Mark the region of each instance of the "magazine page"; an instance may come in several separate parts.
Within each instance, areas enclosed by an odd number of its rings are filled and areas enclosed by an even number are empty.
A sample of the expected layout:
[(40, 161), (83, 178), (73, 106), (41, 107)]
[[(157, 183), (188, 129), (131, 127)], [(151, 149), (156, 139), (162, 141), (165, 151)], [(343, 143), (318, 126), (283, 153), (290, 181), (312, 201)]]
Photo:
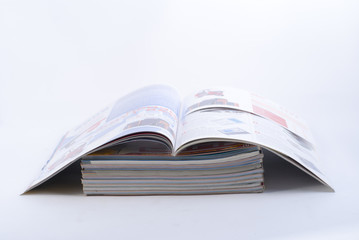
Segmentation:
[[(242, 91), (242, 102), (223, 101), (223, 104), (208, 104), (205, 108), (204, 106), (188, 107), (198, 103), (198, 100), (192, 97), (185, 100), (183, 107), (181, 119), (177, 135), (176, 148), (177, 153), (190, 145), (202, 142), (211, 141), (235, 141), (251, 143), (264, 147), (274, 152), (311, 175), (323, 183), (329, 186), (329, 183), (322, 171), (321, 163), (318, 159), (313, 143), (288, 128), (294, 124), (283, 126), (282, 122), (275, 121), (269, 118), (254, 114), (253, 111), (243, 111), (243, 109), (250, 110), (252, 99), (251, 95), (245, 95), (246, 91)], [(206, 90), (199, 93), (209, 93), (213, 96), (223, 97), (225, 91), (210, 91)], [(283, 117), (285, 124), (294, 121)], [(306, 131), (307, 136), (311, 136), (308, 129)], [(302, 129), (307, 129), (303, 124)], [(239, 100), (238, 96), (235, 100)]]
[(126, 141), (133, 139), (144, 138), (142, 133), (146, 133), (148, 138), (154, 139), (155, 142), (161, 139), (167, 139), (172, 149), (174, 144), (176, 135), (180, 105), (180, 98), (177, 92), (173, 89), (167, 86), (157, 85), (152, 85), (138, 90), (123, 97), (101, 111), (77, 127), (66, 133), (63, 137), (50, 158), (41, 170), (40, 174), (30, 185), (25, 192), (37, 186), (69, 165), (84, 155), (110, 142), (125, 136)]
[(198, 110), (209, 108), (224, 108), (235, 109), (255, 114), (275, 122), (285, 128), (313, 143), (313, 139), (309, 129), (306, 125), (304, 121), (294, 114), (277, 104), (257, 94), (244, 90), (232, 88), (220, 88), (213, 88), (197, 91), (189, 95), (184, 99), (183, 106), (183, 115), (185, 115)]

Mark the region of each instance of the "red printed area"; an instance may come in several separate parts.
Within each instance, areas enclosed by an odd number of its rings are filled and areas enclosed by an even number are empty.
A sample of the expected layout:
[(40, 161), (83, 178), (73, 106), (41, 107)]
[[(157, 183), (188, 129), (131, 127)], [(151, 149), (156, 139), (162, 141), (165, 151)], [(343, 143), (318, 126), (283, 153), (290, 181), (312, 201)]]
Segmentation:
[(286, 122), (285, 119), (284, 119), (277, 115), (265, 109), (255, 105), (253, 105), (252, 104), (254, 113), (264, 117), (266, 117), (274, 121), (287, 128), (288, 127)]

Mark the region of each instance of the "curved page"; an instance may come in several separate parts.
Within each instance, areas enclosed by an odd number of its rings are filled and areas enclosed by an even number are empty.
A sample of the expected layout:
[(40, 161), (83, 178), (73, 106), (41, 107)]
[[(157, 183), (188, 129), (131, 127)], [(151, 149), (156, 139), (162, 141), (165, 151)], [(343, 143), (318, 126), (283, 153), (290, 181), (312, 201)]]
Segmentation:
[(318, 159), (315, 149), (312, 143), (277, 123), (266, 118), (247, 112), (231, 109), (214, 108), (208, 109), (193, 111), (184, 116), (178, 130), (178, 136), (176, 144), (176, 152), (178, 153), (183, 149), (193, 144), (198, 144), (199, 142), (218, 141), (224, 141), (222, 140), (244, 142), (262, 146), (276, 153), (288, 161), (300, 168), (314, 177), (318, 180), (331, 188), (327, 179), (323, 173), (321, 163)]
[(257, 94), (244, 90), (232, 88), (211, 88), (194, 92), (186, 97), (183, 102), (182, 113), (183, 117), (193, 112), (205, 109), (218, 108), (223, 108), (244, 111), (263, 117), (283, 127), (300, 136), (308, 141), (313, 142), (313, 138), (309, 129), (306, 125), (304, 121), (294, 114), (275, 103)]
[(162, 136), (169, 140), (172, 146), (174, 145), (178, 121), (178, 117), (180, 106), (180, 99), (176, 91), (168, 86), (156, 85), (140, 89), (120, 99), (98, 113), (82, 124), (66, 133), (63, 137), (50, 158), (41, 170), (38, 177), (33, 181), (25, 191), (26, 192), (37, 186), (51, 177), (81, 157), (97, 148), (114, 140), (128, 135), (142, 133), (154, 133)]

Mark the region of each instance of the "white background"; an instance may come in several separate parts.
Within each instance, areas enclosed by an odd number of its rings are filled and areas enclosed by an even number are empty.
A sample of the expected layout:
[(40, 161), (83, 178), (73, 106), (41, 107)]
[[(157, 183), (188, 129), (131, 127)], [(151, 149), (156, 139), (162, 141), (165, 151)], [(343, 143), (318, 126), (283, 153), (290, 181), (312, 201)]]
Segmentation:
[[(195, 1), (150, 1), (146, 0), (116, 1), (12, 1), (0, 0), (0, 150), (1, 156), (0, 239), (106, 239), (359, 239), (358, 177), (359, 163), (356, 153), (359, 141), (358, 85), (359, 77), (359, 1)], [(26, 195), (19, 195), (36, 175), (65, 131), (80, 123), (100, 109), (126, 93), (150, 83), (165, 83), (176, 87), (182, 94), (197, 88), (219, 85), (248, 89), (274, 100), (307, 120), (317, 142), (317, 150), (336, 189), (336, 193), (330, 193), (322, 186), (284, 162), (274, 163), (280, 161), (277, 157), (265, 157), (267, 191), (262, 194), (249, 194), (202, 196), (94, 197), (83, 196), (79, 185), (71, 187), (66, 177)]]

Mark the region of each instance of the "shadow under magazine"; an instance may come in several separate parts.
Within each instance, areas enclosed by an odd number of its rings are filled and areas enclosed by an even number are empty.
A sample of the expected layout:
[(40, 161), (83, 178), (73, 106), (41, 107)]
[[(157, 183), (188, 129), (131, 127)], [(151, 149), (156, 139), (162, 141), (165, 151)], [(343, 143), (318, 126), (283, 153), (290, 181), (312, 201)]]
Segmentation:
[(24, 194), (26, 195), (39, 194), (72, 195), (83, 195), (82, 185), (81, 180), (81, 170), (80, 163), (81, 162), (77, 161), (64, 170), (53, 177), (44, 183)]
[(320, 182), (301, 170), (285, 160), (271, 152), (267, 150), (263, 150), (264, 154), (264, 160), (263, 158), (264, 168), (264, 175), (265, 193), (275, 192), (282, 191), (290, 191), (317, 192), (332, 192), (329, 188), (321, 183)]
[[(264, 179), (265, 189), (264, 193), (268, 193), (282, 191), (291, 191), (314, 192), (331, 192), (328, 188), (309, 175), (288, 162), (279, 157), (270, 151), (264, 150)], [(81, 169), (79, 161), (73, 164), (49, 180), (27, 193), (25, 195), (40, 194), (50, 194), (73, 195), (83, 195), (81, 179)]]

